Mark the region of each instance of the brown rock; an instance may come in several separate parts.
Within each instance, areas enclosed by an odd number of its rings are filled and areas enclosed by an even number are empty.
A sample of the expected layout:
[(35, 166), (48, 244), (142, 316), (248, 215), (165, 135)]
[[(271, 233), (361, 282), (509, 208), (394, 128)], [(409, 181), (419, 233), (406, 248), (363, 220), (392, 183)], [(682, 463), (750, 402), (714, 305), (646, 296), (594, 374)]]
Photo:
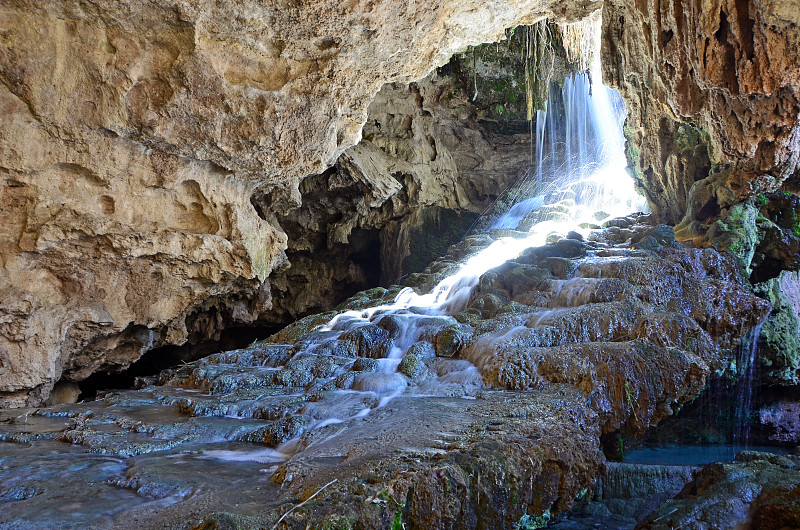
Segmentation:
[[(800, 104), (800, 59), (795, 51), (800, 38), (798, 15), (800, 8), (797, 2), (712, 0), (699, 3), (686, 0), (627, 2), (611, 0), (604, 7), (604, 63), (606, 80), (620, 89), (630, 109), (627, 123), (637, 177), (662, 223), (688, 223), (715, 215), (723, 208), (755, 194), (773, 190), (789, 179), (787, 185), (796, 187), (800, 125), (797, 108)], [(691, 227), (677, 233), (680, 239), (691, 239)], [(712, 164), (728, 168), (721, 172), (711, 174)]]
[[(358, 142), (370, 102), (384, 83), (416, 81), (466, 45), (500, 39), (505, 28), (553, 15), (571, 18), (587, 13), (583, 7), (531, 1), (399, 5), (393, 2), (340, 4), (266, 4), (249, 0), (222, 6), (208, 3), (30, 2), (3, 6), (0, 27), (0, 301), (0, 406), (42, 403), (57, 380), (80, 380), (96, 370), (121, 370), (153, 347), (213, 338), (225, 324), (250, 322), (271, 306), (267, 276), (286, 262), (287, 237), (282, 229), (259, 216), (249, 199), (263, 184), (292, 181), (330, 167), (345, 150)], [(392, 190), (373, 183), (377, 201)]]

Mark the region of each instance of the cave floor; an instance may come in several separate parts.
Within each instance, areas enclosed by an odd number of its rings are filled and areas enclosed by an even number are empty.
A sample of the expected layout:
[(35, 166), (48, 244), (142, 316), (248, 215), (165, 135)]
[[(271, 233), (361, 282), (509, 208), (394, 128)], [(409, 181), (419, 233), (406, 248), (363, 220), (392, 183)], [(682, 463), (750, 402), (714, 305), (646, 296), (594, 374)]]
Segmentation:
[[(160, 404), (161, 392), (118, 391), (96, 402), (38, 410), (5, 410), (0, 416), (0, 437), (18, 443), (4, 443), (0, 465), (3, 507), (0, 523), (30, 526), (142, 528), (152, 526), (180, 528), (198, 526), (206, 519), (244, 516), (255, 526), (274, 521), (282, 506), (286, 510), (335, 479), (325, 491), (343, 506), (361, 506), (373, 512), (371, 518), (393, 518), (402, 507), (398, 499), (413, 485), (437, 490), (437, 482), (458, 481), (448, 469), (472, 460), (475, 474), (486, 472), (484, 489), (487, 495), (499, 486), (498, 469), (502, 468), (504, 480), (515, 479), (521, 500), (534, 495), (558, 495), (558, 483), (548, 485), (542, 473), (543, 462), (571, 471), (565, 479), (586, 483), (603, 468), (603, 458), (596, 446), (598, 421), (583, 407), (584, 398), (571, 387), (556, 385), (544, 392), (483, 391), (477, 398), (399, 397), (367, 415), (313, 430), (302, 437), (303, 450), (288, 459), (261, 445), (230, 440), (267, 424), (263, 421), (218, 417), (193, 417), (180, 414), (175, 407)], [(514, 445), (515, 459), (500, 463), (507, 450), (499, 450), (498, 444)], [(300, 516), (313, 518), (317, 506), (309, 502)], [(522, 467), (523, 453), (532, 460)]]
[[(518, 257), (483, 274), (460, 314), (433, 317), (410, 308), (390, 313), (379, 309), (396, 298), (399, 290), (378, 288), (356, 295), (333, 312), (305, 318), (267, 339), (240, 350), (219, 353), (139, 381), (139, 390), (108, 391), (95, 401), (41, 408), (0, 410), (0, 527), (191, 528), (337, 527), (492, 528), (536, 527), (586, 494), (606, 468), (600, 435), (639, 434), (702, 392), (708, 375), (724, 366), (745, 334), (768, 310), (768, 305), (749, 291), (734, 265), (712, 249), (689, 249), (675, 244), (669, 227), (653, 227), (636, 215), (616, 221), (586, 240), (567, 238), (522, 252)], [(425, 293), (469, 256), (511, 231), (467, 238), (406, 285)], [(407, 333), (412, 322), (420, 337), (396, 363), (388, 355)], [(334, 331), (328, 323), (339, 313), (344, 330)]]

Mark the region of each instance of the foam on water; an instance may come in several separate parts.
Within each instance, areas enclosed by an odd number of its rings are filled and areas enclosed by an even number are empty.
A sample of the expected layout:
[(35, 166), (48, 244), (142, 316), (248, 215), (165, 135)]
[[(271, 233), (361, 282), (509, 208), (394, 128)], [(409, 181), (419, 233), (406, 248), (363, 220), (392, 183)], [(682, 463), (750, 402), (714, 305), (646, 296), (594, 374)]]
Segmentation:
[[(552, 85), (546, 108), (538, 112), (535, 139), (537, 167), (529, 172), (520, 187), (528, 193), (490, 225), (490, 229), (513, 231), (517, 237), (501, 237), (468, 259), (451, 275), (442, 280), (428, 292), (420, 294), (409, 288), (402, 289), (392, 303), (370, 308), (343, 312), (314, 332), (317, 339), (309, 341), (299, 354), (339, 339), (342, 334), (390, 317), (394, 320), (392, 342), (376, 373), (358, 373), (351, 389), (378, 396), (376, 408), (385, 406), (411, 388), (406, 377), (398, 372), (400, 361), (414, 344), (435, 324), (445, 325), (453, 320), (449, 317), (465, 310), (472, 290), (485, 272), (517, 256), (526, 248), (544, 245), (550, 235), (576, 231), (587, 236), (591, 226), (598, 222), (598, 212), (607, 217), (622, 216), (645, 208), (645, 200), (636, 193), (632, 180), (626, 171), (622, 125), (625, 115), (620, 95), (603, 85), (599, 61), (595, 59), (589, 75), (574, 75), (567, 79), (559, 93), (556, 85)], [(478, 369), (484, 362), (480, 357), (493, 355), (492, 343), (482, 348), (472, 348), (471, 358), (436, 375), (438, 389), (427, 381), (417, 389), (423, 394), (459, 385), (480, 388), (481, 377)], [(579, 279), (575, 286), (562, 285), (560, 296), (582, 299), (587, 282)], [(318, 428), (345, 420), (340, 418), (330, 418), (315, 424)], [(542, 214), (547, 209), (560, 208), (561, 215), (555, 216)], [(590, 56), (599, 58), (599, 38), (597, 40)], [(352, 417), (360, 417), (369, 413), (369, 406)], [(526, 220), (535, 218), (535, 222), (525, 229)], [(542, 313), (538, 319), (546, 318), (550, 313)]]

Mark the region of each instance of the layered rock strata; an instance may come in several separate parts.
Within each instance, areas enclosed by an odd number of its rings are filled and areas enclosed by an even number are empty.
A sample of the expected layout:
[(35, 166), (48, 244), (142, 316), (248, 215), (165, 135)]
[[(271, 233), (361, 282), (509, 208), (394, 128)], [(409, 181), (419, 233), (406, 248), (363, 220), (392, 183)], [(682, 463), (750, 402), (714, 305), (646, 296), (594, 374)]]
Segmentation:
[[(464, 310), (451, 317), (426, 315), (412, 310), (376, 313), (371, 321), (347, 328), (347, 310), (358, 312), (393, 301), (400, 288), (360, 292), (335, 312), (311, 316), (246, 349), (221, 353), (142, 381), (142, 391), (111, 392), (95, 402), (33, 410), (4, 410), (0, 431), (5, 446), (0, 521), (15, 524), (51, 524), (182, 525), (188, 520), (210, 527), (236, 523), (241, 527), (326, 525), (385, 527), (394, 523), (427, 528), (513, 527), (520, 523), (539, 524), (553, 513), (564, 511), (605, 467), (599, 439), (605, 433), (638, 434), (700, 393), (710, 372), (725, 364), (747, 330), (768, 315), (769, 304), (751, 294), (734, 264), (713, 250), (678, 248), (668, 227), (644, 225), (645, 217), (614, 219), (587, 241), (569, 238), (522, 252), (519, 257), (484, 274)], [(511, 230), (468, 238), (425, 271), (408, 279), (414, 285), (434, 284), (476, 251)], [(405, 353), (395, 371), (386, 371), (384, 358), (412, 321), (421, 329), (420, 339)], [(65, 517), (61, 506), (81, 507), (81, 498), (100, 494), (104, 500), (85, 512), (77, 508)], [(47, 462), (38, 474), (25, 473), (33, 451)], [(321, 326), (340, 312), (343, 328)], [(81, 473), (69, 472), (81, 460)]]
[[(510, 119), (488, 125), (482, 119), (486, 109), (470, 102), (470, 97), (460, 91), (458, 76), (434, 73), (412, 85), (386, 84), (372, 102), (359, 144), (346, 151), (328, 172), (303, 178), (290, 193), (292, 184), (262, 187), (251, 201), (273, 226), (280, 226), (288, 236), (286, 255), (291, 265), (270, 275), (273, 308), (261, 316), (261, 321), (283, 323), (331, 308), (354, 293), (376, 285), (390, 285), (409, 273), (418, 272), (445, 252), (450, 245), (460, 240), (497, 198), (523, 176), (530, 163), (530, 136), (528, 130), (501, 130), (490, 125), (510, 123)], [(483, 78), (496, 71), (509, 56), (519, 52), (519, 43), (504, 43), (500, 59), (485, 62)], [(524, 97), (524, 87), (515, 87), (518, 97)]]
[(735, 462), (710, 464), (702, 469), (673, 499), (666, 501), (638, 525), (636, 529), (665, 529), (677, 527), (691, 529), (707, 528), (711, 526), (724, 527), (748, 527), (758, 529), (794, 528), (800, 525), (800, 456), (781, 456), (745, 451), (737, 455)]
[[(192, 2), (154, 2), (147, 4), (22, 2), (1, 5), (0, 100), (0, 217), (0, 404), (17, 406), (44, 402), (56, 380), (78, 381), (95, 371), (119, 371), (156, 346), (214, 339), (224, 326), (251, 323), (272, 306), (268, 275), (286, 265), (287, 233), (275, 218), (295, 206), (299, 179), (322, 173), (361, 138), (368, 108), (382, 84), (418, 80), (467, 45), (501, 39), (505, 29), (544, 17), (578, 18), (599, 7), (556, 2), (520, 1), (485, 3), (409, 4), (357, 2), (347, 6), (241, 3), (221, 5)], [(411, 151), (406, 163), (414, 167), (412, 182), (421, 189), (420, 205), (405, 206), (400, 196), (380, 217), (384, 223), (439, 200), (437, 207), (481, 208), (469, 190), (462, 194), (453, 182), (429, 181), (430, 171), (449, 172), (453, 163), (433, 139), (423, 138), (425, 147), (419, 157)], [(359, 185), (365, 164), (378, 163), (366, 143), (341, 162), (376, 209), (398, 185), (389, 174)], [(285, 291), (286, 279), (278, 278), (278, 296), (301, 303), (276, 312), (275, 321), (325, 305)], [(334, 282), (349, 280), (353, 289), (373, 281), (341, 262), (327, 275)], [(313, 232), (293, 237), (293, 256), (299, 270)], [(344, 245), (353, 226), (333, 227), (332, 245)], [(279, 189), (263, 201), (265, 187)]]

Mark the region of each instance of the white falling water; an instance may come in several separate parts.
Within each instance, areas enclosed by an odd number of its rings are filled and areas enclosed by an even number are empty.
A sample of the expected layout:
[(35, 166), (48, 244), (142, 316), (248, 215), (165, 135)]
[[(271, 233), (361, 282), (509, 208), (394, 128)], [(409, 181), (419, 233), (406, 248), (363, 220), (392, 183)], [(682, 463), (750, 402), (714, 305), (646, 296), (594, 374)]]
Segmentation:
[[(535, 143), (538, 166), (534, 168), (536, 180), (532, 196), (525, 197), (492, 223), (491, 229), (511, 231), (513, 236), (499, 238), (486, 248), (465, 261), (455, 273), (439, 282), (429, 293), (419, 294), (410, 288), (403, 289), (391, 304), (341, 313), (316, 331), (320, 338), (307, 344), (298, 355), (323, 347), (343, 334), (388, 318), (396, 320), (391, 347), (379, 361), (380, 369), (377, 373), (361, 374), (351, 389), (376, 395), (373, 408), (380, 408), (408, 390), (408, 379), (398, 372), (398, 366), (408, 350), (422, 339), (425, 332), (452, 322), (451, 316), (466, 309), (471, 292), (485, 272), (518, 256), (526, 248), (544, 245), (550, 234), (564, 235), (573, 230), (588, 236), (589, 229), (582, 229), (579, 225), (598, 223), (597, 213), (601, 211), (608, 217), (616, 217), (643, 210), (646, 202), (635, 192), (633, 182), (626, 170), (622, 129), (624, 107), (618, 94), (603, 85), (599, 62), (594, 60), (590, 75), (575, 75), (566, 80), (560, 94), (550, 92), (547, 109), (538, 112)], [(458, 369), (438, 377), (437, 384), (458, 383), (481, 384), (481, 377), (476, 367), (468, 361), (459, 360)], [(549, 220), (545, 214), (526, 231), (520, 228), (527, 218), (556, 203), (568, 206), (569, 215)], [(294, 452), (296, 439), (268, 454), (267, 458), (283, 458)], [(318, 421), (314, 428), (369, 414), (371, 408), (364, 408), (353, 416), (341, 418), (333, 417)]]
[[(434, 319), (455, 315), (466, 308), (470, 294), (483, 273), (517, 256), (526, 248), (543, 245), (550, 234), (565, 234), (572, 230), (588, 235), (589, 230), (579, 225), (597, 223), (596, 213), (602, 212), (610, 218), (645, 209), (645, 200), (635, 192), (633, 182), (627, 172), (622, 130), (624, 107), (618, 94), (602, 84), (602, 75), (599, 63), (595, 60), (591, 70), (592, 84), (588, 75), (574, 75), (565, 81), (562, 93), (564, 120), (548, 119), (548, 110), (539, 111), (536, 144), (539, 164), (537, 182), (547, 162), (551, 165), (547, 171), (554, 179), (548, 187), (538, 186), (539, 194), (522, 200), (497, 219), (491, 229), (516, 229), (526, 217), (554, 201), (571, 205), (569, 218), (541, 221), (525, 232), (498, 239), (462, 264), (458, 271), (440, 282), (429, 293), (419, 294), (410, 288), (403, 289), (392, 303), (363, 310), (346, 311), (332, 319), (322, 330), (342, 333), (380, 320), (390, 314), (401, 319), (405, 327), (394, 339), (393, 345), (382, 365), (383, 373), (394, 373), (400, 361), (410, 347), (419, 341), (424, 325)], [(400, 392), (405, 386), (392, 383), (386, 387), (393, 394)], [(555, 97), (550, 97), (550, 109), (555, 113)], [(339, 333), (326, 336), (325, 341), (335, 340)]]
[(752, 408), (752, 402), (758, 377), (758, 352), (759, 340), (762, 324), (757, 324), (743, 339), (737, 354), (737, 374), (739, 378), (736, 389), (736, 402), (733, 419), (734, 423), (733, 445), (747, 448), (749, 444), (749, 439)]

